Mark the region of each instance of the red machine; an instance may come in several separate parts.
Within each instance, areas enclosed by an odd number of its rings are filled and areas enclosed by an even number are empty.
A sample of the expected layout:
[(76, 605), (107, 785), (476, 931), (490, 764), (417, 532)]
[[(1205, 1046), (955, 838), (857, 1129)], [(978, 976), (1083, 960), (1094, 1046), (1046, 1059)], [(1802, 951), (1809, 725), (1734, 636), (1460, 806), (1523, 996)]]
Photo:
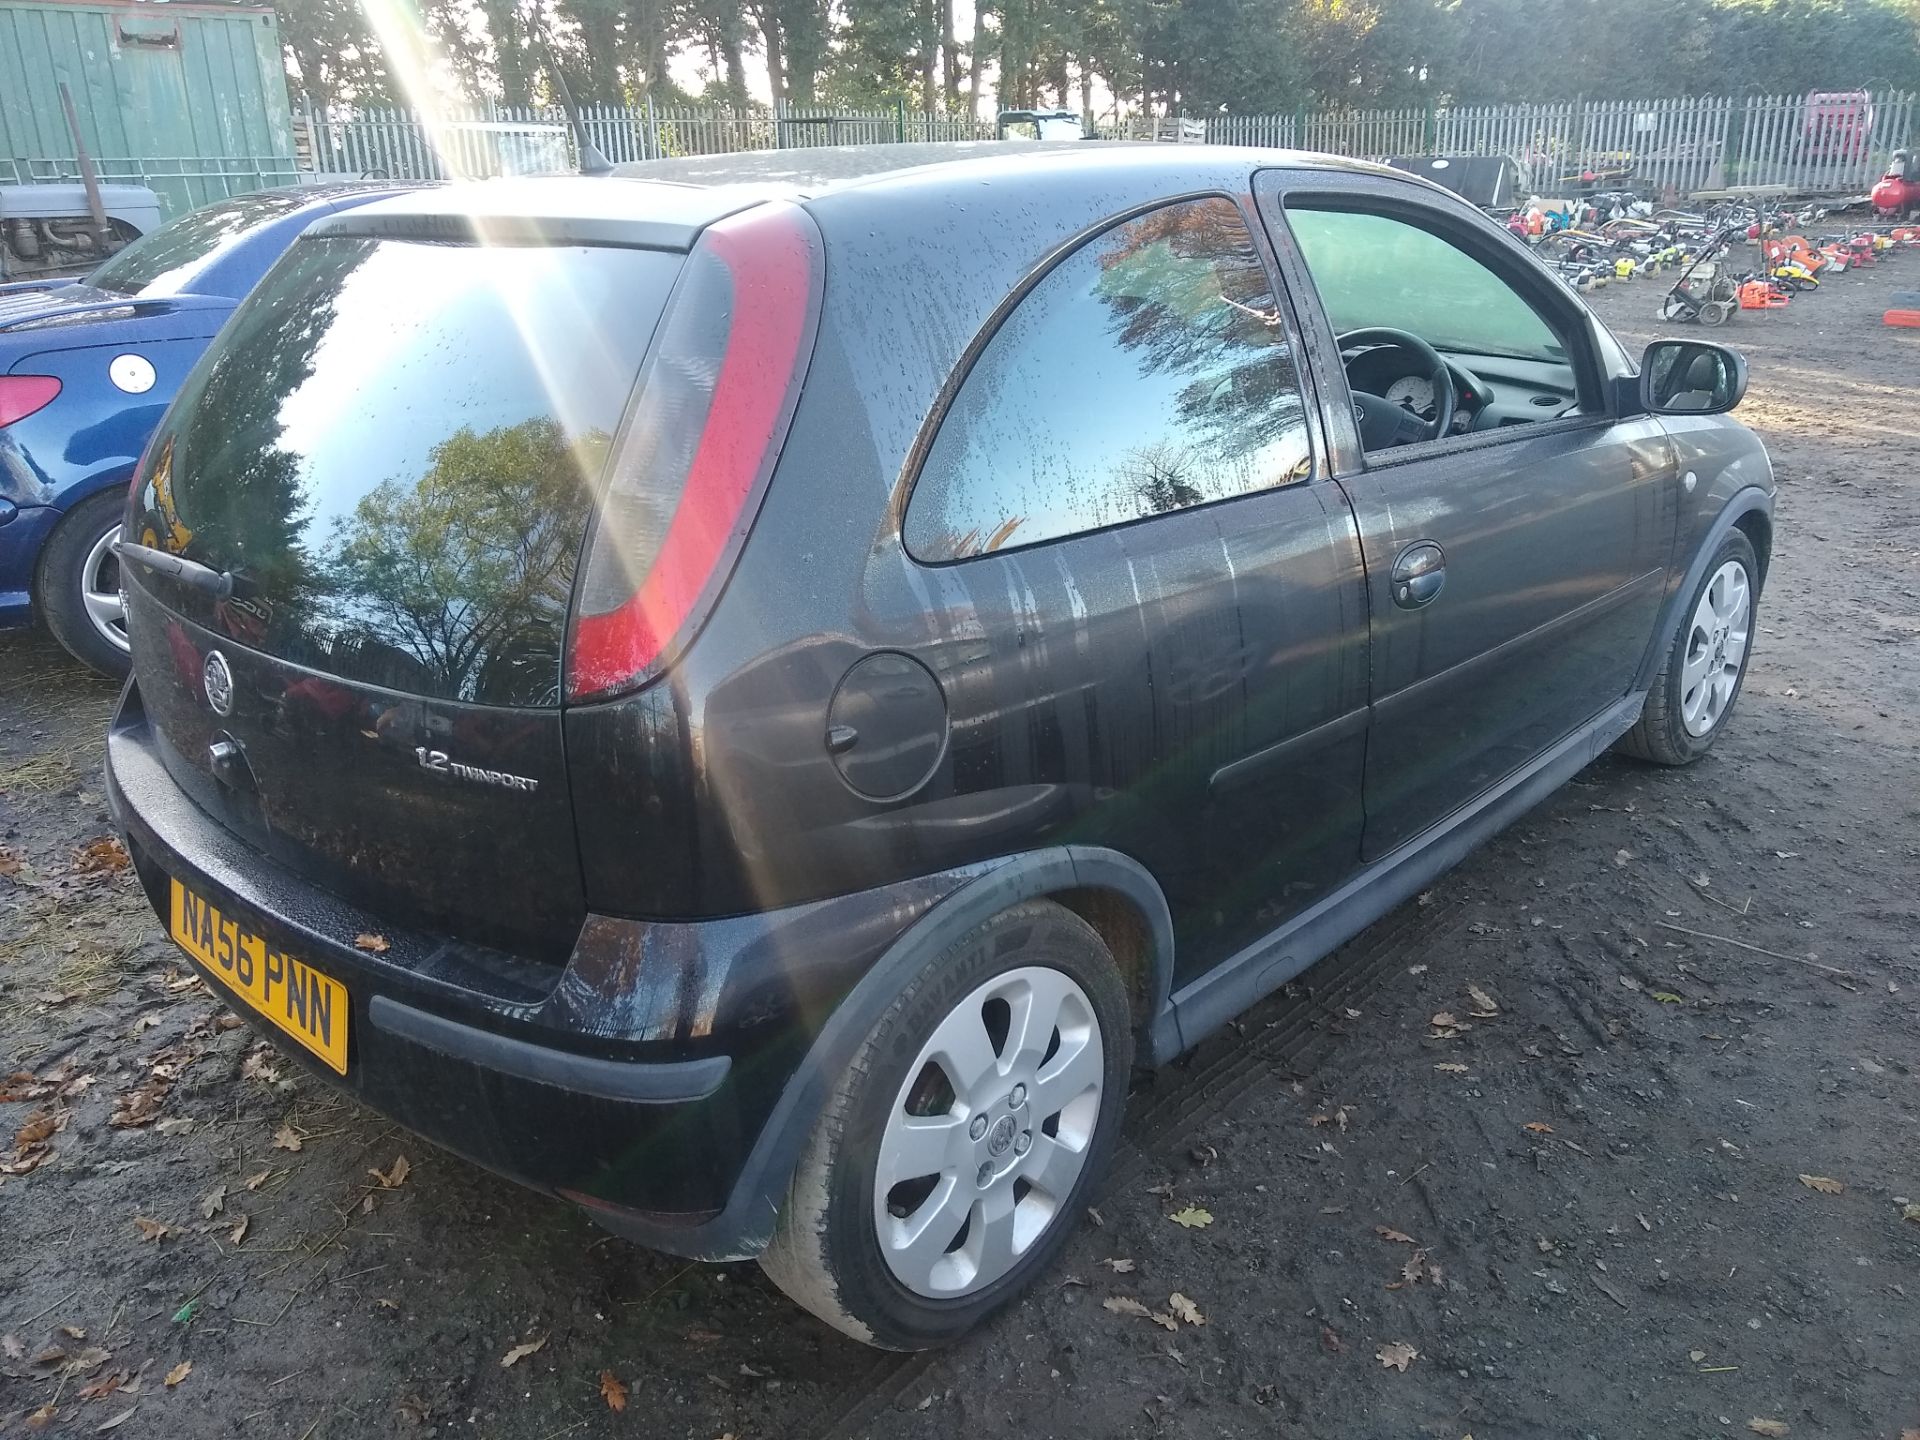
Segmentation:
[(1899, 217), (1911, 212), (1920, 213), (1920, 157), (1905, 149), (1894, 151), (1887, 172), (1872, 190), (1870, 198), (1876, 209), (1884, 214)]

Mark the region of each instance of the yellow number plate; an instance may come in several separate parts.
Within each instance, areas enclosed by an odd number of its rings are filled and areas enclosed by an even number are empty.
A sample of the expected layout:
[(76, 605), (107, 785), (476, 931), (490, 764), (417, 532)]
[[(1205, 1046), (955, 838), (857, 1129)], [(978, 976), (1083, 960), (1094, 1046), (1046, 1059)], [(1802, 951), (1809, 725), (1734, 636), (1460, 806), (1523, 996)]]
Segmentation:
[(216, 976), (234, 995), (343, 1076), (347, 1070), (348, 997), (344, 985), (265, 943), (175, 880), (171, 882), (171, 936)]

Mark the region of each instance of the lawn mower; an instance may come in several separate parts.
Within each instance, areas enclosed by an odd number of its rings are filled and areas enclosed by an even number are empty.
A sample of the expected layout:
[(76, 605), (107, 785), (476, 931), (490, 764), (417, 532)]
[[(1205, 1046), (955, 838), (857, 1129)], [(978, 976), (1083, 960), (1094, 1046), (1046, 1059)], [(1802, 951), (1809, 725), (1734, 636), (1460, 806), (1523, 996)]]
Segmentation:
[(1698, 250), (1663, 298), (1659, 314), (1663, 320), (1696, 323), (1712, 327), (1722, 325), (1738, 313), (1739, 295), (1731, 279), (1722, 274), (1717, 257), (1725, 250), (1729, 231), (1724, 229), (1711, 236)]

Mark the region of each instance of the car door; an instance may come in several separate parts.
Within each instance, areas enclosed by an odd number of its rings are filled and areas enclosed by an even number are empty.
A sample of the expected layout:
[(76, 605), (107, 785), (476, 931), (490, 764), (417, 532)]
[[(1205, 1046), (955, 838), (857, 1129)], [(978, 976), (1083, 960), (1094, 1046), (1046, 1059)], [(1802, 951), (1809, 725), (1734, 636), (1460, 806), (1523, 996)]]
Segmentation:
[[(1300, 306), (1324, 376), (1335, 473), (1358, 518), (1371, 607), (1373, 665), (1363, 855), (1384, 856), (1498, 785), (1628, 692), (1655, 621), (1678, 520), (1677, 482), (1670, 440), (1653, 418), (1615, 419), (1587, 315), (1568, 292), (1479, 214), (1412, 183), (1352, 176), (1282, 178), (1274, 172), (1256, 186), (1267, 222), (1276, 228), (1290, 281), (1314, 299)], [(1466, 413), (1459, 433), (1366, 449), (1348, 376), (1389, 361), (1342, 355), (1338, 336), (1376, 325), (1415, 331), (1473, 378), (1454, 380)]]
[(983, 346), (940, 417), (906, 508), (903, 531), (937, 637), (917, 651), (949, 697), (953, 775), (959, 789), (999, 788), (1014, 803), (1055, 803), (1058, 839), (1113, 847), (1143, 862), (1165, 890), (1176, 928), (1177, 983), (1195, 976), (1322, 895), (1357, 863), (1367, 694), (1365, 595), (1356, 527), (1344, 496), (1316, 464), (1312, 401), (1296, 368), (1295, 333), (1245, 211), (1230, 197), (1208, 195), (1125, 216), (1083, 240), (1033, 283)]

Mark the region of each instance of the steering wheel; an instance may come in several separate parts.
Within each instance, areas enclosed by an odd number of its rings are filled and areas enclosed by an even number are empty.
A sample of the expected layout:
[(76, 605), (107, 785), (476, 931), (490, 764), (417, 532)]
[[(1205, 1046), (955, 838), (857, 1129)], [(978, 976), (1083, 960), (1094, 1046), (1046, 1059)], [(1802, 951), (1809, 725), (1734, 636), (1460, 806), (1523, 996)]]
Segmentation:
[(1342, 354), (1358, 345), (1385, 345), (1406, 351), (1426, 363), (1434, 393), (1435, 415), (1430, 422), (1386, 398), (1353, 387), (1350, 391), (1363, 449), (1371, 451), (1414, 442), (1441, 438), (1449, 432), (1456, 414), (1457, 398), (1450, 368), (1444, 358), (1426, 341), (1407, 331), (1386, 327), (1373, 327), (1348, 331), (1335, 337)]

